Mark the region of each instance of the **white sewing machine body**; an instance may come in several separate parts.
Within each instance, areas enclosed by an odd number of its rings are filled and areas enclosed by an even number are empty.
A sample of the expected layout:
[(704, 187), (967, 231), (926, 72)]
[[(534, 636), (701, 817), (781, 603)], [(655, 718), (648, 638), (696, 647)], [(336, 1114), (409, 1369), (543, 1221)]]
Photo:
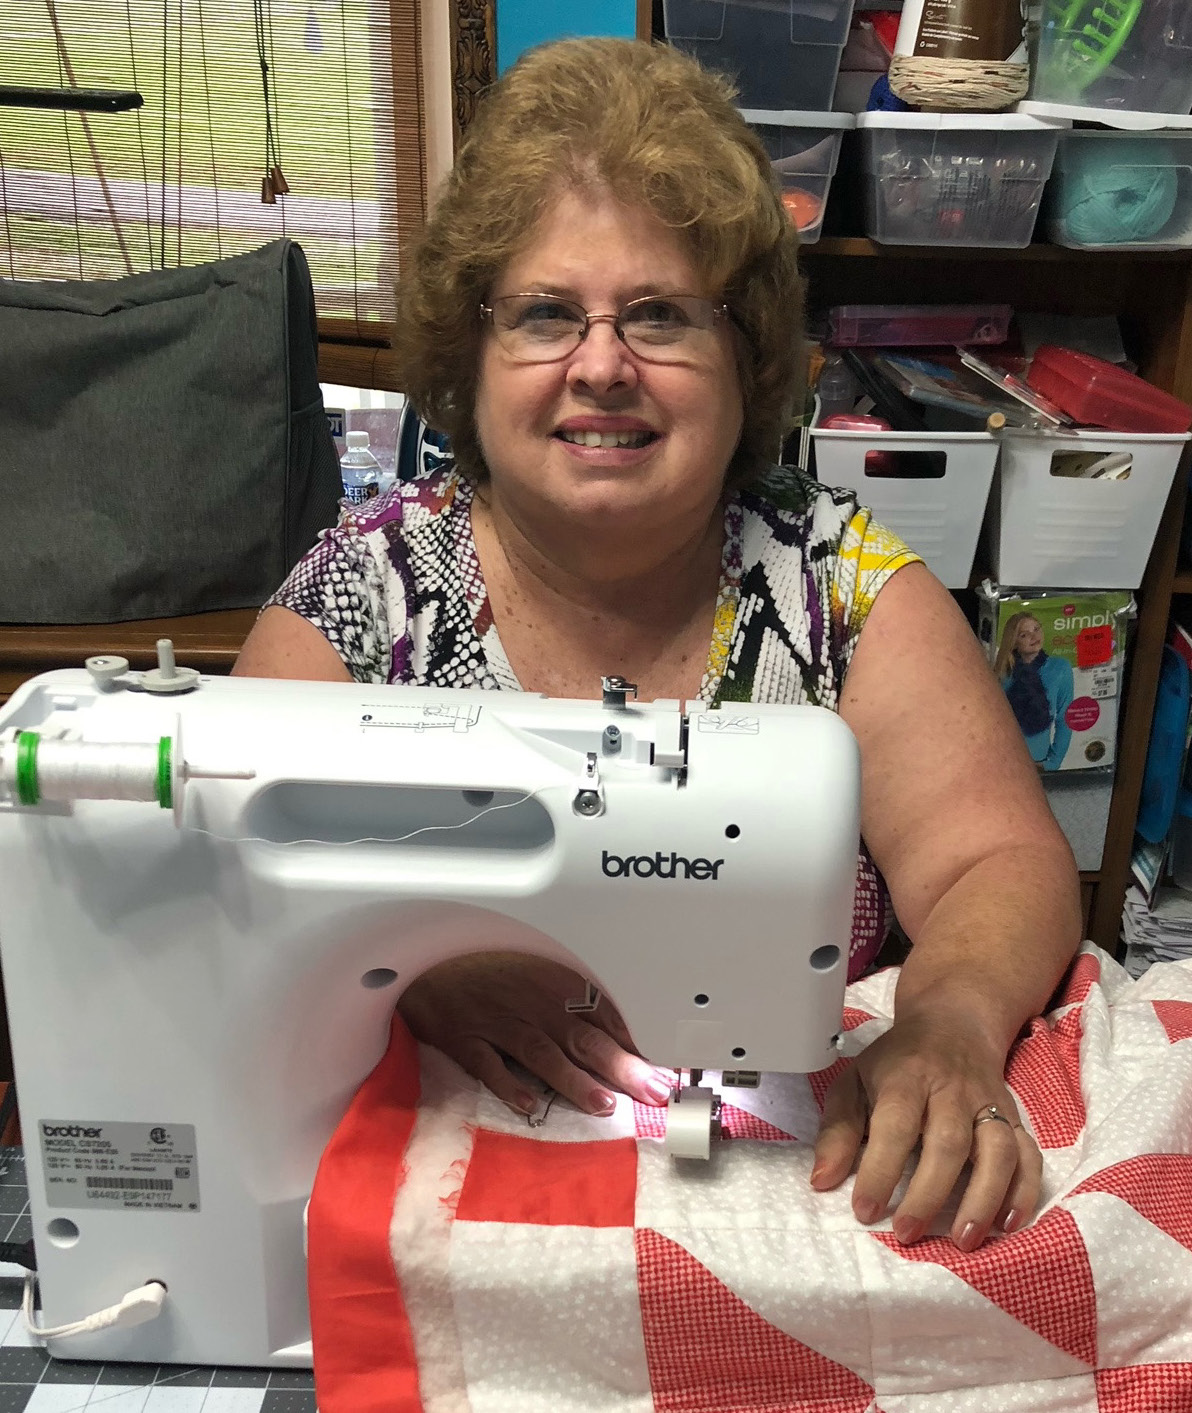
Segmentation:
[[(403, 988), (428, 965), (465, 952), (505, 948), (552, 956), (582, 969), (618, 1005), (642, 1053), (661, 1066), (805, 1072), (832, 1063), (846, 976), (858, 838), (859, 761), (854, 737), (837, 717), (819, 708), (747, 706), (683, 712), (677, 702), (614, 706), (517, 694), (211, 678), (172, 698), (98, 684), (84, 671), (65, 671), (27, 683), (0, 712), (0, 932), (45, 1325), (80, 1319), (149, 1279), (169, 1286), (164, 1312), (153, 1322), (49, 1344), (70, 1358), (265, 1365), (310, 1363), (302, 1219), (320, 1155), (357, 1087), (384, 1052), (394, 1005)], [(167, 809), (141, 799), (79, 798), (53, 749), (120, 743), (155, 749), (167, 737), (157, 785)], [(34, 734), (42, 739), (44, 799), (22, 804), (13, 763)], [(23, 757), (28, 800), (33, 757)]]

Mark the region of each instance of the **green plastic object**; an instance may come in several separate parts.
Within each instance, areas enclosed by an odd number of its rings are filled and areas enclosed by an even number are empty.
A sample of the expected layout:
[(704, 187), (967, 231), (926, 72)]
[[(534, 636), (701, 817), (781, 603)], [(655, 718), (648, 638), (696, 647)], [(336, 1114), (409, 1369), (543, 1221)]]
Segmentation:
[(37, 752), (41, 737), (35, 732), (25, 731), (19, 733), (17, 739), (17, 752), (15, 780), (18, 800), (21, 805), (33, 807), (40, 803), (40, 793), (37, 766)]
[(171, 809), (173, 804), (172, 781), (172, 741), (170, 737), (164, 736), (159, 739), (157, 762), (156, 792), (157, 800), (162, 809)]
[(1123, 47), (1142, 11), (1144, 0), (1048, 0), (1044, 22), (1044, 32), (1049, 38), (1048, 67), (1058, 71), (1062, 85), (1070, 91), (1079, 92), (1105, 73)]

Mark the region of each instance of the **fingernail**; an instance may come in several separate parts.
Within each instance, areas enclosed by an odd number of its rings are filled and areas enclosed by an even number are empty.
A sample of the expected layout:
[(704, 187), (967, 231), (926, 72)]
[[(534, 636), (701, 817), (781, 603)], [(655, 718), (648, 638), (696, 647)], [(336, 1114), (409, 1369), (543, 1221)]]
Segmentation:
[(507, 1101), (507, 1106), (516, 1112), (523, 1114), (532, 1115), (538, 1107), (538, 1102), (536, 1098), (525, 1090), (516, 1091), (513, 1102)]
[(1007, 1215), (1002, 1225), (1002, 1231), (1008, 1234), (1011, 1233), (1017, 1229), (1023, 1220), (1023, 1213), (1017, 1209), (1012, 1209)]
[(893, 1228), (896, 1239), (903, 1245), (909, 1246), (915, 1243), (921, 1236), (923, 1232), (923, 1225), (918, 1219), (907, 1219), (896, 1220)]
[(814, 1186), (822, 1179), (827, 1169), (827, 1163), (818, 1161), (815, 1162), (811, 1171), (809, 1181)]
[(956, 1244), (961, 1249), (965, 1251), (970, 1251), (975, 1244), (972, 1239), (977, 1230), (977, 1225), (973, 1222), (969, 1222), (964, 1227)]
[(654, 1101), (660, 1104), (668, 1102), (671, 1097), (673, 1090), (672, 1084), (667, 1082), (660, 1076), (656, 1075), (647, 1080), (644, 1085), (645, 1090)]
[(592, 1112), (597, 1116), (608, 1116), (616, 1108), (616, 1097), (610, 1093), (597, 1091), (592, 1097)]
[(862, 1201), (854, 1205), (854, 1213), (858, 1220), (864, 1224), (872, 1223), (877, 1219), (881, 1210), (878, 1203), (871, 1201)]

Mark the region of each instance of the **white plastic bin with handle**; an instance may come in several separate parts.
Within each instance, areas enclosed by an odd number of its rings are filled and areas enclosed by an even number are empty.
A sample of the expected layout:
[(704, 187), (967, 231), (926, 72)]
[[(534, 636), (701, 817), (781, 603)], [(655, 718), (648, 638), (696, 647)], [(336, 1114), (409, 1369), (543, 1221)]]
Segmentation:
[[(813, 428), (817, 477), (821, 484), (846, 487), (855, 491), (860, 501), (872, 510), (877, 520), (904, 540), (924, 560), (930, 570), (949, 588), (964, 588), (969, 585), (973, 561), (998, 455), (998, 439), (987, 433), (940, 433), (862, 432)], [(874, 473), (866, 467), (869, 452), (926, 452), (943, 458), (943, 475), (926, 477)]]
[[(999, 583), (1021, 587), (1137, 588), (1141, 582), (1180, 457), (1192, 434), (1154, 435), (1077, 431), (1063, 435), (1021, 432), (1004, 432), (997, 488), (992, 499), (990, 523), (992, 569)], [(1057, 452), (1125, 453), (1132, 459), (1125, 479), (1053, 474)]]

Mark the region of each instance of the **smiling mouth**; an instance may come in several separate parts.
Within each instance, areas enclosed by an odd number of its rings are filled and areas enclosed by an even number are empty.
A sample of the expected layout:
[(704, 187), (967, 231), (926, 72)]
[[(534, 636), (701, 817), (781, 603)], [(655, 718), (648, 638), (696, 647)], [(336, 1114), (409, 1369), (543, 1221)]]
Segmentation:
[(604, 433), (593, 430), (570, 431), (560, 430), (555, 435), (560, 439), (570, 444), (591, 448), (642, 448), (657, 439), (657, 434), (648, 430), (636, 431), (623, 431)]

